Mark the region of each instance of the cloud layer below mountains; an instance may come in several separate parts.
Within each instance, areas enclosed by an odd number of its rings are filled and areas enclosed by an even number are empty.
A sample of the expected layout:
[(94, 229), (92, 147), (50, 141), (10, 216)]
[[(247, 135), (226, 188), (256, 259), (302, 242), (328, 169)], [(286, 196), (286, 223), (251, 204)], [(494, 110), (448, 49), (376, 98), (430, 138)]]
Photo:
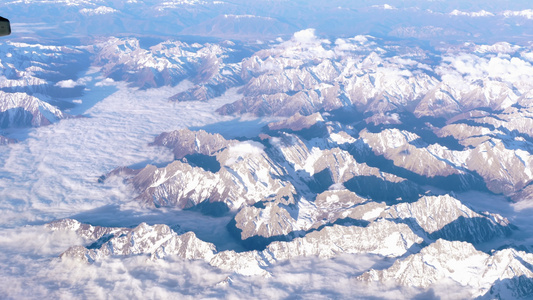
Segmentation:
[[(5, 227), (17, 226), (30, 222), (46, 221), (71, 215), (78, 212), (108, 204), (118, 204), (130, 200), (131, 194), (126, 187), (117, 182), (102, 184), (98, 182), (98, 178), (117, 167), (126, 165), (155, 163), (173, 160), (172, 154), (164, 148), (147, 146), (155, 136), (163, 132), (191, 126), (198, 126), (233, 119), (215, 114), (214, 110), (224, 103), (233, 100), (233, 90), (209, 103), (176, 103), (167, 101), (168, 97), (185, 88), (188, 84), (184, 83), (174, 88), (163, 88), (144, 91), (129, 88), (121, 84), (116, 84), (117, 90), (108, 96), (96, 87), (91, 86), (92, 90), (82, 99), (83, 105), (88, 109), (82, 117), (63, 120), (50, 126), (18, 131), (22, 142), (0, 148), (0, 193), (2, 216), (0, 216), (0, 226)], [(97, 103), (99, 97), (106, 97)]]
[[(185, 261), (170, 257), (153, 262), (142, 256), (106, 259), (91, 265), (61, 259), (57, 256), (71, 246), (82, 244), (78, 237), (63, 232), (48, 232), (41, 224), (55, 219), (77, 215), (95, 223), (103, 221), (135, 225), (149, 219), (150, 223), (169, 222), (173, 217), (186, 230), (195, 230), (202, 240), (227, 239), (223, 219), (201, 219), (165, 211), (159, 214), (139, 207), (131, 202), (135, 193), (118, 179), (98, 183), (99, 177), (119, 166), (142, 167), (147, 164), (165, 163), (173, 159), (172, 153), (164, 148), (147, 146), (161, 132), (188, 127), (208, 127), (217, 132), (228, 132), (239, 128), (236, 118), (217, 115), (214, 111), (222, 105), (236, 100), (236, 89), (231, 90), (223, 96), (207, 102), (168, 102), (169, 97), (190, 87), (191, 83), (185, 82), (177, 86), (142, 91), (107, 79), (83, 77), (83, 81), (63, 80), (58, 86), (66, 88), (82, 84), (90, 89), (84, 97), (76, 100), (80, 105), (70, 113), (84, 116), (64, 120), (50, 126), (20, 131), (21, 143), (0, 148), (0, 261), (4, 265), (0, 269), (0, 289), (7, 298), (49, 298), (68, 299), (81, 297), (105, 298), (112, 294), (114, 298), (208, 298), (223, 297), (231, 299), (256, 298), (281, 298), (299, 296), (303, 298), (409, 298), (429, 299), (437, 297), (464, 298), (469, 296), (452, 292), (462, 290), (451, 283), (443, 283), (430, 290), (422, 290), (383, 285), (364, 284), (355, 280), (364, 270), (389, 267), (394, 261), (370, 255), (345, 255), (329, 260), (306, 258), (289, 261), (270, 267), (271, 278), (245, 277), (226, 273), (199, 261)], [(501, 56), (487, 58), (467, 54), (443, 60), (440, 75), (461, 78), (494, 77), (503, 74), (514, 82), (526, 82), (533, 70), (530, 63), (516, 57)], [(533, 228), (527, 207), (516, 206), (520, 213), (499, 199), (488, 202), (485, 194), (464, 195), (462, 200), (482, 210), (501, 213), (523, 229), (524, 238), (530, 239)], [(289, 48), (303, 45), (327, 58), (334, 53), (327, 51), (311, 29), (296, 34), (295, 39), (281, 45)], [(263, 153), (263, 146), (256, 142), (241, 142), (229, 149), (233, 157), (248, 153)], [(259, 128), (263, 124), (252, 120), (245, 123)], [(345, 51), (344, 44), (338, 39), (338, 51)], [(120, 224), (94, 224), (112, 226)], [(407, 64), (406, 60), (397, 63)]]
[[(80, 242), (74, 234), (63, 232), (52, 232), (45, 230), (41, 225), (22, 228), (2, 230), (0, 234), (0, 260), (6, 263), (0, 270), (0, 290), (7, 299), (30, 299), (41, 298), (72, 299), (81, 297), (103, 299), (112, 294), (114, 299), (175, 299), (222, 298), (231, 299), (262, 298), (275, 299), (293, 297), (320, 299), (342, 298), (389, 299), (398, 299), (398, 297), (432, 299), (437, 294), (444, 294), (444, 291), (407, 288), (363, 283), (354, 278), (370, 267), (388, 266), (391, 262), (372, 255), (343, 255), (333, 259), (304, 258), (285, 262), (271, 267), (269, 271), (274, 275), (270, 278), (253, 276), (249, 277), (230, 274), (216, 269), (201, 261), (190, 261), (169, 257), (162, 260), (151, 261), (145, 256), (110, 258), (94, 264), (81, 264), (77, 261), (58, 259), (57, 255), (70, 245)], [(453, 294), (458, 297), (465, 296), (460, 294)]]
[[(48, 231), (40, 224), (56, 219), (76, 215), (96, 223), (108, 218), (122, 224), (137, 224), (142, 221), (169, 222), (172, 217), (186, 230), (196, 229), (200, 238), (216, 240), (215, 235), (227, 239), (226, 233), (211, 228), (224, 228), (219, 219), (204, 218), (201, 222), (170, 212), (155, 213), (141, 208), (131, 202), (134, 193), (118, 180), (102, 184), (97, 181), (98, 177), (118, 166), (164, 162), (174, 159), (168, 150), (147, 145), (159, 133), (189, 126), (199, 126), (219, 122), (233, 126), (232, 118), (219, 116), (213, 112), (221, 105), (235, 99), (235, 91), (231, 90), (223, 96), (206, 103), (187, 102), (177, 103), (167, 101), (168, 97), (187, 87), (188, 82), (173, 88), (164, 88), (142, 91), (116, 83), (114, 92), (98, 90), (98, 80), (82, 100), (85, 108), (84, 117), (63, 120), (56, 124), (26, 131), (27, 136), (19, 143), (0, 148), (0, 200), (0, 259), (3, 265), (0, 269), (0, 289), (6, 298), (26, 299), (43, 298), (71, 299), (80, 297), (105, 298), (111, 294), (117, 299), (166, 298), (200, 298), (225, 297), (229, 299), (258, 298), (280, 298), (298, 295), (304, 298), (350, 298), (356, 295), (363, 297), (393, 299), (401, 295), (415, 296), (426, 291), (364, 284), (353, 279), (372, 266), (389, 266), (393, 262), (371, 255), (346, 255), (330, 260), (306, 258), (275, 265), (269, 270), (274, 276), (270, 278), (248, 277), (226, 273), (199, 261), (186, 261), (170, 257), (154, 262), (143, 256), (112, 258), (90, 265), (59, 259), (58, 255), (73, 245), (83, 244), (82, 240), (73, 233)], [(260, 143), (244, 142), (235, 146), (234, 153), (263, 151)]]

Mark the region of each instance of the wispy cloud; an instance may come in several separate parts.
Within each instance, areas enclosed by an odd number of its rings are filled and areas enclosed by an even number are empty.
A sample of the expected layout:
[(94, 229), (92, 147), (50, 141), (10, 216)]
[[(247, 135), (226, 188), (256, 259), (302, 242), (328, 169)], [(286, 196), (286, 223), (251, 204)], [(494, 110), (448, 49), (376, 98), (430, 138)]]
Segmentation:
[(77, 86), (81, 86), (87, 84), (87, 82), (93, 79), (90, 77), (82, 77), (84, 78), (79, 78), (79, 79), (75, 81), (71, 79), (59, 81), (54, 85), (63, 88), (73, 88)]

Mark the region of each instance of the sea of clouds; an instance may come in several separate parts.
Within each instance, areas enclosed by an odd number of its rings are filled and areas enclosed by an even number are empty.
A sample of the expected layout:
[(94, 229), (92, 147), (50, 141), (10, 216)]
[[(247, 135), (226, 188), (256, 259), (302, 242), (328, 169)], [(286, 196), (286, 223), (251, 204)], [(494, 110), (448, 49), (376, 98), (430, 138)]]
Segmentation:
[[(78, 108), (69, 112), (76, 115), (83, 113), (81, 117), (66, 119), (50, 126), (21, 131), (22, 139), (19, 143), (0, 148), (0, 200), (0, 208), (3, 212), (0, 218), (0, 227), (20, 226), (29, 222), (45, 221), (69, 215), (108, 204), (119, 204), (131, 200), (131, 193), (119, 182), (98, 184), (98, 178), (117, 167), (143, 163), (158, 163), (172, 161), (172, 154), (162, 147), (152, 147), (147, 145), (161, 132), (179, 129), (190, 126), (199, 126), (229, 119), (215, 114), (214, 110), (223, 104), (234, 99), (233, 90), (209, 103), (178, 103), (167, 101), (168, 97), (186, 88), (189, 84), (185, 82), (175, 87), (163, 88), (143, 91), (118, 83), (111, 87), (107, 86), (107, 91), (89, 91), (81, 102), (89, 109), (83, 112)], [(92, 86), (91, 89), (102, 89), (103, 87)]]
[[(58, 258), (57, 254), (69, 246), (81, 242), (72, 232), (51, 232), (39, 226), (19, 228), (0, 231), (0, 260), (2, 264), (0, 271), (0, 290), (4, 299), (144, 299), (212, 299), (216, 298), (239, 299), (253, 298), (262, 299), (340, 299), (396, 299), (404, 297), (414, 299), (432, 299), (445, 292), (434, 288), (426, 291), (412, 288), (400, 288), (393, 285), (360, 282), (354, 278), (369, 268), (388, 266), (393, 262), (373, 255), (342, 255), (333, 259), (302, 258), (284, 262), (267, 269), (274, 275), (269, 278), (236, 275), (221, 271), (202, 261), (193, 261), (170, 257), (152, 262), (146, 256), (112, 257), (90, 264), (83, 264), (78, 261)], [(452, 286), (452, 296), (464, 297), (459, 288)]]
[[(242, 250), (225, 229), (229, 216), (217, 218), (204, 216), (197, 212), (168, 209), (153, 210), (144, 208), (132, 201), (136, 193), (119, 179), (98, 183), (98, 177), (120, 166), (166, 163), (173, 159), (172, 153), (164, 148), (148, 145), (158, 133), (191, 126), (199, 128), (219, 125), (217, 130), (224, 133), (224, 125), (235, 131), (235, 118), (215, 114), (215, 109), (236, 99), (236, 90), (231, 90), (226, 94), (207, 103), (195, 102), (176, 103), (167, 101), (168, 97), (189, 87), (190, 83), (185, 82), (175, 87), (141, 90), (119, 83), (100, 84), (102, 80), (95, 75), (93, 83), (72, 113), (83, 117), (63, 120), (50, 126), (32, 129), (19, 135), (23, 138), (19, 143), (0, 148), (0, 209), (2, 213), (0, 217), (0, 291), (6, 299), (56, 298), (61, 299), (84, 298), (107, 299), (218, 298), (241, 299), (249, 297), (260, 298), (309, 298), (318, 299), (341, 298), (386, 299), (408, 298), (431, 299), (454, 292), (453, 297), (468, 297), (464, 290), (451, 283), (443, 283), (426, 290), (396, 286), (392, 284), (362, 283), (355, 278), (370, 268), (382, 269), (390, 266), (395, 260), (372, 255), (343, 255), (333, 259), (305, 258), (282, 262), (267, 268), (273, 277), (241, 276), (222, 271), (200, 261), (190, 261), (171, 257), (151, 262), (146, 256), (112, 257), (90, 264), (57, 257), (71, 246), (83, 244), (82, 239), (70, 232), (52, 232), (44, 228), (43, 223), (65, 217), (73, 217), (83, 222), (104, 226), (135, 226), (142, 222), (176, 225), (183, 231), (194, 230), (199, 238), (216, 244), (219, 250), (233, 249)], [(526, 212), (521, 216), (511, 205), (496, 198), (487, 201), (486, 195), (476, 193), (460, 195), (462, 199), (479, 209), (498, 211), (527, 225)], [(262, 147), (252, 142), (241, 142), (234, 151), (262, 151)], [(260, 127), (263, 123), (243, 121)]]
[[(130, 87), (122, 83), (105, 82), (94, 73), (91, 80), (85, 79), (89, 89), (82, 99), (72, 99), (79, 105), (69, 112), (83, 117), (62, 120), (49, 126), (11, 133), (21, 138), (19, 143), (0, 148), (0, 279), (1, 298), (15, 299), (55, 298), (60, 299), (87, 298), (108, 299), (218, 298), (241, 299), (249, 297), (262, 298), (311, 298), (315, 299), (360, 297), (393, 299), (399, 296), (434, 295), (433, 291), (361, 283), (354, 278), (370, 268), (388, 266), (394, 261), (372, 255), (345, 255), (332, 259), (304, 258), (275, 265), (268, 270), (274, 275), (270, 278), (241, 276), (224, 272), (200, 261), (188, 261), (171, 257), (151, 262), (146, 256), (112, 257), (90, 265), (58, 257), (69, 247), (85, 242), (71, 232), (52, 232), (43, 227), (46, 222), (67, 217), (73, 217), (83, 222), (105, 226), (135, 226), (142, 222), (178, 225), (182, 231), (194, 230), (199, 238), (215, 243), (219, 250), (232, 249), (241, 250), (224, 228), (230, 217), (212, 218), (190, 210), (186, 212), (169, 209), (154, 210), (143, 208), (132, 201), (135, 193), (119, 179), (97, 182), (100, 176), (120, 166), (166, 163), (173, 159), (172, 153), (162, 147), (154, 147), (148, 145), (158, 133), (182, 128), (221, 124), (216, 130), (224, 133), (224, 125), (234, 131), (236, 119), (219, 115), (214, 112), (221, 105), (235, 100), (237, 90), (231, 90), (224, 95), (206, 103), (196, 102), (174, 103), (167, 98), (189, 87), (191, 83), (185, 82), (177, 86), (145, 90)], [(244, 142), (236, 146), (235, 151), (263, 151), (255, 142)], [(261, 127), (263, 123), (244, 120), (250, 126)]]

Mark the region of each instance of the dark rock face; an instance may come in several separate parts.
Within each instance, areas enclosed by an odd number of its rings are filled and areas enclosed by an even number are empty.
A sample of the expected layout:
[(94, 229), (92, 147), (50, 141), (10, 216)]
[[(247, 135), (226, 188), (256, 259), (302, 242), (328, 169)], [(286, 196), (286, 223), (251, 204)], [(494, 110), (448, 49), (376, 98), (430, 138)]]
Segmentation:
[(3, 136), (0, 136), (0, 145), (5, 145), (10, 144), (18, 142), (14, 139), (7, 138)]

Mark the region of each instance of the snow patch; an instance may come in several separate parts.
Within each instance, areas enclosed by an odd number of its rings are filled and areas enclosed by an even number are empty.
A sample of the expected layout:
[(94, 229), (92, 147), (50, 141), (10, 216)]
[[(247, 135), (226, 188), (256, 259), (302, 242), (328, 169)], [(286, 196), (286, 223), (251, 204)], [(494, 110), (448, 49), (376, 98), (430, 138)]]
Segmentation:
[(527, 10), (515, 11), (507, 10), (502, 13), (502, 15), (508, 18), (511, 17), (523, 17), (531, 20), (532, 18), (533, 20), (533, 9), (525, 9)]
[(468, 12), (460, 11), (456, 9), (451, 12), (450, 15), (455, 16), (459, 16), (478, 17), (487, 17), (494, 16), (494, 14), (490, 12), (483, 10), (476, 12)]
[(79, 11), (82, 14), (88, 16), (101, 15), (110, 14), (118, 12), (118, 11), (110, 7), (102, 6), (100, 6), (95, 9), (84, 8)]

